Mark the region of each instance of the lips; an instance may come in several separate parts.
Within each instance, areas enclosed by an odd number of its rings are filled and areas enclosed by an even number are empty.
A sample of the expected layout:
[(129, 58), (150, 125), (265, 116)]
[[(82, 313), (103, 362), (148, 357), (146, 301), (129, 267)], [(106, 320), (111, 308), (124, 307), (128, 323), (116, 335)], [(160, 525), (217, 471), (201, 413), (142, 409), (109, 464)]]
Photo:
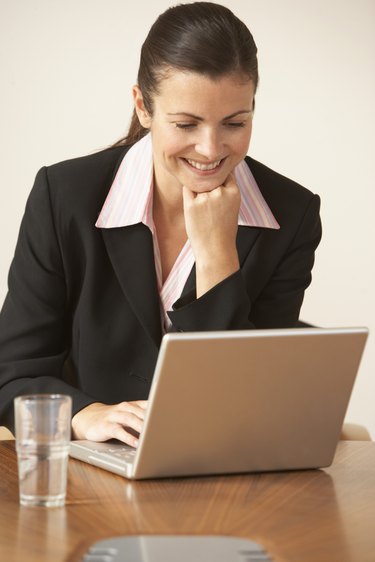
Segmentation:
[(187, 158), (181, 158), (190, 168), (192, 168), (198, 172), (207, 174), (214, 173), (221, 168), (225, 158), (216, 161), (204, 163)]
[(187, 161), (190, 165), (199, 170), (204, 171), (208, 171), (212, 170), (216, 168), (220, 165), (221, 161), (222, 160), (220, 160), (210, 163), (205, 164), (200, 162), (189, 159), (187, 159)]

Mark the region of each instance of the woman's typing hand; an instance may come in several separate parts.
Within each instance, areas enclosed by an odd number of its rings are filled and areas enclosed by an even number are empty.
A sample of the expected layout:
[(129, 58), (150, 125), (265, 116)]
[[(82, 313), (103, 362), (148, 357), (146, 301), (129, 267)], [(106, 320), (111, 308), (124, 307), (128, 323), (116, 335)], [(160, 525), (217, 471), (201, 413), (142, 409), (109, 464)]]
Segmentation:
[(138, 446), (138, 436), (142, 430), (147, 404), (146, 400), (129, 402), (123, 402), (113, 405), (107, 405), (99, 402), (93, 403), (84, 408), (75, 415), (72, 420), (72, 425), (73, 439), (85, 439), (98, 442), (105, 441), (114, 438), (134, 447)]

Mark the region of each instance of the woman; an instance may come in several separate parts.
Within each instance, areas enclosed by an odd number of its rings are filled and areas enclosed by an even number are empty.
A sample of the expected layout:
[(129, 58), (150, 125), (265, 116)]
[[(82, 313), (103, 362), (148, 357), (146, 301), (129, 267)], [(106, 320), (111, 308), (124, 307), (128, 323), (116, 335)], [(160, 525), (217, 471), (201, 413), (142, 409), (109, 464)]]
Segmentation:
[(133, 91), (135, 109), (128, 137), (110, 149), (40, 170), (28, 202), (9, 279), (9, 290), (0, 319), (0, 422), (13, 428), (12, 399), (19, 394), (42, 392), (65, 392), (73, 397), (72, 437), (102, 441), (114, 437), (136, 447), (142, 427), (148, 394), (162, 335), (167, 331), (187, 331), (287, 327), (296, 325), (305, 290), (310, 282), (315, 250), (320, 240), (319, 198), (300, 186), (246, 156), (251, 136), (254, 97), (258, 81), (256, 47), (248, 28), (226, 8), (212, 3), (199, 2), (168, 9), (154, 24), (142, 48), (138, 81)]

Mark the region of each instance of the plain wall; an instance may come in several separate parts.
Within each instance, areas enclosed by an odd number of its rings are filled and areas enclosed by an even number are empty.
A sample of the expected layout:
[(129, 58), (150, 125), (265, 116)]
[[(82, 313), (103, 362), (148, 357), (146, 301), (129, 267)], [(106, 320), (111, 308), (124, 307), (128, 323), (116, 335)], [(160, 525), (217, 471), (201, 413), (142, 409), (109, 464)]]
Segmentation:
[[(320, 194), (322, 200), (323, 240), (317, 252), (312, 285), (307, 292), (301, 316), (307, 321), (325, 327), (365, 325), (375, 332), (375, 265), (374, 253), (375, 231), (374, 159), (375, 41), (375, 2), (371, 0), (234, 0), (222, 2), (234, 11), (252, 30), (259, 49), (260, 78), (250, 155)], [(25, 203), (36, 173), (41, 166), (95, 151), (112, 143), (126, 131), (132, 109), (131, 86), (135, 83), (141, 44), (157, 15), (175, 2), (156, 0), (144, 3), (119, 0), (0, 0), (0, 210), (0, 303), (6, 294), (6, 280)], [(373, 333), (368, 342), (348, 411), (347, 420), (366, 425), (375, 439), (375, 349)]]

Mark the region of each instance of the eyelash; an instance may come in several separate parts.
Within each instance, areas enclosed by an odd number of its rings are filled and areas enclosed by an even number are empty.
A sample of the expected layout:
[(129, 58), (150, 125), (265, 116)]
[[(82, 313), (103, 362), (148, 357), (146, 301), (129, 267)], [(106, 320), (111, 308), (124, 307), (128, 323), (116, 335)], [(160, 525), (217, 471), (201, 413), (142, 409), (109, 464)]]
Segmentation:
[[(179, 129), (184, 131), (188, 131), (193, 129), (198, 125), (191, 123), (175, 123), (175, 127)], [(224, 126), (235, 129), (237, 128), (241, 128), (245, 127), (245, 122), (236, 122), (230, 123), (224, 123)]]

